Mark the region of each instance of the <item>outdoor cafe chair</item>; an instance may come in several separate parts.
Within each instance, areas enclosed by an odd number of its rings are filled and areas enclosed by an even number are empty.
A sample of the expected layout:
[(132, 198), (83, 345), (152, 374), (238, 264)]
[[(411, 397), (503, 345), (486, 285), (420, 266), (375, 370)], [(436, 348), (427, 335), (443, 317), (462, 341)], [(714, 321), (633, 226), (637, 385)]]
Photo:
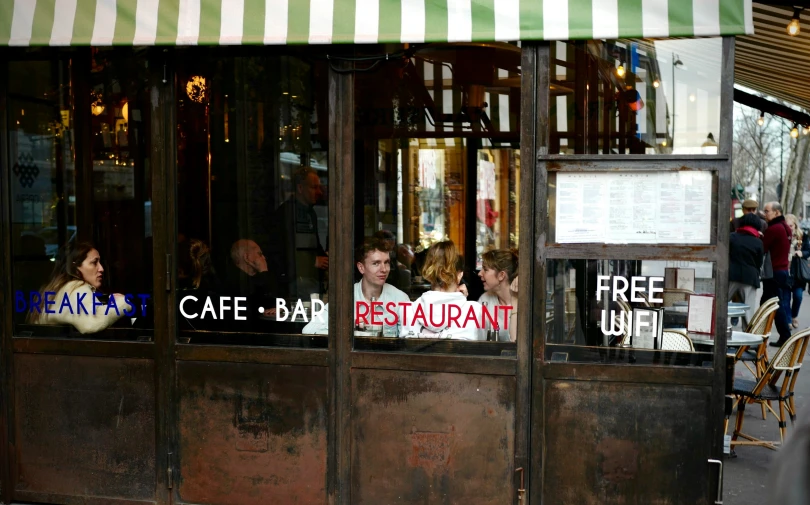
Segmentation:
[[(752, 445), (765, 447), (775, 450), (784, 440), (786, 429), (785, 409), (791, 417), (791, 422), (795, 421), (795, 410), (792, 400), (795, 378), (801, 366), (801, 358), (806, 351), (810, 334), (810, 327), (793, 335), (777, 352), (763, 374), (756, 380), (735, 378), (731, 393), (738, 397), (735, 426), (731, 441), (732, 448), (736, 445)], [(747, 403), (758, 403), (765, 404), (778, 420), (780, 435), (780, 442), (761, 440), (742, 432), (744, 419), (745, 407)], [(773, 401), (779, 403), (779, 415), (770, 404)], [(738, 441), (738, 437), (746, 440)]]
[[(761, 304), (755, 312), (744, 331), (747, 333), (758, 333), (755, 330), (757, 325), (762, 325), (768, 314), (774, 313), (778, 306), (779, 301), (778, 297), (772, 297)], [(772, 312), (771, 307), (776, 307)], [(773, 320), (771, 320), (771, 325), (772, 327)]]
[(753, 349), (749, 346), (742, 346), (738, 348), (735, 354), (735, 362), (741, 361), (756, 379), (760, 377), (767, 367), (768, 363), (767, 347), (769, 338), (776, 312), (778, 308), (778, 298), (773, 298), (764, 303), (756, 312), (751, 322), (746, 329), (746, 333), (750, 333), (763, 336), (762, 342)]

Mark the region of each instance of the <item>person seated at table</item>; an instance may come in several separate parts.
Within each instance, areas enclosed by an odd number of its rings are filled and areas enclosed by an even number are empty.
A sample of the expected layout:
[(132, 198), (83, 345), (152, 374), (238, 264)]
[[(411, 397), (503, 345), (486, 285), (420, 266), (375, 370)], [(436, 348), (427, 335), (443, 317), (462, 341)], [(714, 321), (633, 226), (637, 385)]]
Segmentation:
[[(52, 300), (56, 302), (49, 310), (30, 310), (28, 320), (35, 324), (70, 324), (81, 333), (86, 334), (99, 332), (111, 326), (123, 316), (125, 310), (136, 309), (127, 303), (123, 294), (116, 293), (108, 296), (113, 297), (116, 310), (106, 308), (113, 305), (106, 297), (101, 298), (103, 305), (94, 307), (94, 301), (99, 299), (104, 270), (98, 250), (89, 242), (69, 243), (58, 253), (50, 281), (40, 291), (41, 301)], [(60, 305), (66, 296), (72, 305), (71, 310)], [(79, 308), (77, 300), (82, 300)]]
[[(360, 315), (368, 314), (363, 325), (374, 327), (371, 320), (371, 302), (380, 302), (384, 306), (389, 302), (398, 303), (410, 301), (408, 296), (402, 291), (386, 282), (392, 268), (389, 252), (384, 242), (374, 239), (367, 239), (355, 252), (356, 266), (362, 277), (354, 286), (355, 320), (356, 325)], [(321, 318), (315, 317), (303, 328), (302, 333), (307, 334), (326, 334), (328, 330), (328, 304), (321, 313)], [(383, 336), (395, 336), (399, 334), (401, 318), (397, 307), (398, 316), (395, 325), (381, 325)], [(375, 308), (375, 319), (392, 321), (392, 317), (381, 308)]]
[[(225, 328), (221, 321), (208, 317), (196, 317), (192, 319), (185, 317), (182, 313), (199, 315), (203, 312), (207, 300), (211, 299), (212, 306), (219, 307), (219, 297), (222, 290), (213, 267), (210, 250), (204, 242), (198, 239), (192, 238), (181, 241), (178, 245), (178, 298), (182, 304), (183, 311), (178, 303), (181, 318), (189, 328), (196, 330), (209, 330)], [(192, 295), (196, 300), (187, 298)]]
[[(518, 254), (513, 250), (492, 250), (482, 254), (482, 268), (478, 273), (484, 285), (485, 292), (478, 300), (491, 311), (497, 306), (509, 306), (513, 307), (509, 312), (498, 310), (499, 341), (516, 341), (517, 292), (511, 290), (511, 286), (517, 276), (518, 262)], [(486, 320), (487, 330), (492, 329), (492, 321)]]
[(372, 237), (382, 242), (384, 246), (389, 252), (391, 266), (388, 278), (387, 283), (406, 293), (410, 288), (411, 282), (411, 276), (409, 271), (401, 267), (398, 258), (398, 248), (396, 242), (396, 237), (391, 231), (382, 229), (376, 232)]
[[(459, 262), (460, 256), (453, 241), (443, 241), (435, 244), (428, 249), (421, 275), (431, 284), (431, 289), (418, 298), (404, 316), (406, 320), (401, 332), (401, 337), (412, 338), (436, 338), (470, 340), (484, 340), (486, 334), (480, 323), (483, 318), (482, 306), (479, 302), (467, 300), (465, 295), (458, 290), (463, 276), (463, 261)], [(421, 313), (425, 317), (415, 317)]]
[(275, 297), (277, 293), (277, 287), (275, 277), (269, 273), (266, 259), (261, 249), (255, 241), (248, 239), (240, 239), (233, 243), (230, 253), (232, 262), (229, 266), (226, 289), (230, 295), (235, 296), (246, 297), (249, 317), (254, 318), (260, 307), (264, 308), (263, 314), (269, 316), (275, 313)]

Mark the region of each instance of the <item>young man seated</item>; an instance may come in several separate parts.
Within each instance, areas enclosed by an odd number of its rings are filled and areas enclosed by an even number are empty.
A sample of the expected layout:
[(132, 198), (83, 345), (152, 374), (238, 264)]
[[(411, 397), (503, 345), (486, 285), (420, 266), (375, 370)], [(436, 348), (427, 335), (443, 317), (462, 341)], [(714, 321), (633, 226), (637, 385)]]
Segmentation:
[[(355, 256), (357, 269), (362, 276), (361, 280), (354, 285), (355, 321), (359, 320), (358, 315), (366, 314), (366, 318), (359, 318), (371, 323), (372, 320), (383, 322), (380, 326), (385, 336), (399, 336), (401, 317), (397, 317), (395, 325), (384, 325), (384, 319), (391, 321), (395, 318), (386, 315), (381, 307), (390, 302), (397, 304), (401, 302), (409, 302), (409, 297), (402, 291), (386, 282), (392, 268), (390, 260), (390, 252), (382, 241), (370, 239), (357, 248)], [(328, 330), (328, 304), (321, 313), (320, 318), (316, 317), (303, 328), (302, 334), (326, 334)], [(371, 302), (375, 302), (375, 317), (371, 317)], [(377, 302), (381, 302), (382, 306), (377, 306)]]

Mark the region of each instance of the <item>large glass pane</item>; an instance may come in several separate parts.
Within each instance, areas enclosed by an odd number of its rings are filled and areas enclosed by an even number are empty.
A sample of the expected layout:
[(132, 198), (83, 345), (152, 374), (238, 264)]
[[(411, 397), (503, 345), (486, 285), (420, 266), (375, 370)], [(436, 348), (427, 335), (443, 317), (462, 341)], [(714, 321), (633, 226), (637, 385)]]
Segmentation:
[(327, 125), (325, 60), (307, 49), (295, 54), (220, 56), (214, 49), (183, 51), (178, 76), (178, 236), (177, 263), (180, 339), (185, 342), (326, 347), (326, 337), (301, 338), (307, 324), (306, 333), (327, 332), (328, 243), (327, 228)]
[(355, 78), (356, 127), (355, 166), (356, 208), (355, 349), (480, 354), (499, 356), (515, 356), (517, 300), (517, 258), (520, 157), (519, 149), (520, 47), (508, 44), (433, 44), (400, 49), (395, 58), (384, 57), (393, 48), (365, 48), (356, 54), (367, 62), (377, 60), (369, 72), (358, 72)]
[[(566, 362), (592, 362), (692, 366), (711, 366), (713, 348), (717, 331), (713, 323), (715, 283), (714, 263), (673, 261), (568, 259), (570, 260), (547, 260), (546, 326), (546, 360)], [(700, 320), (705, 315), (710, 319)]]
[(701, 39), (629, 39), (568, 42), (551, 42), (550, 82), (550, 154), (716, 154), (720, 122), (720, 98), (722, 38), (705, 38)]
[[(151, 176), (148, 165), (149, 109), (146, 92), (147, 66), (144, 54), (129, 49), (92, 51), (89, 75), (80, 75), (81, 87), (72, 81), (76, 59), (9, 61), (9, 139), (11, 166), (12, 264), (17, 336), (75, 336), (151, 340), (152, 314)], [(89, 108), (76, 110), (78, 92), (89, 94)]]

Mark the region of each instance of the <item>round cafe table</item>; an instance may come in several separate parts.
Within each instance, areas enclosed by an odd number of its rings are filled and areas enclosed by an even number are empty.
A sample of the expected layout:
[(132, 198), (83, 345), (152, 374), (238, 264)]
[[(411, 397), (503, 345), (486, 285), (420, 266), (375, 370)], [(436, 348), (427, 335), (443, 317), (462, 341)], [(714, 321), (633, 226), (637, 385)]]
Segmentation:
[[(727, 347), (753, 346), (757, 346), (761, 344), (763, 339), (762, 335), (737, 331), (732, 331), (731, 336), (727, 341)], [(689, 336), (694, 344), (699, 345), (714, 346), (715, 342), (711, 335), (690, 333)]]

